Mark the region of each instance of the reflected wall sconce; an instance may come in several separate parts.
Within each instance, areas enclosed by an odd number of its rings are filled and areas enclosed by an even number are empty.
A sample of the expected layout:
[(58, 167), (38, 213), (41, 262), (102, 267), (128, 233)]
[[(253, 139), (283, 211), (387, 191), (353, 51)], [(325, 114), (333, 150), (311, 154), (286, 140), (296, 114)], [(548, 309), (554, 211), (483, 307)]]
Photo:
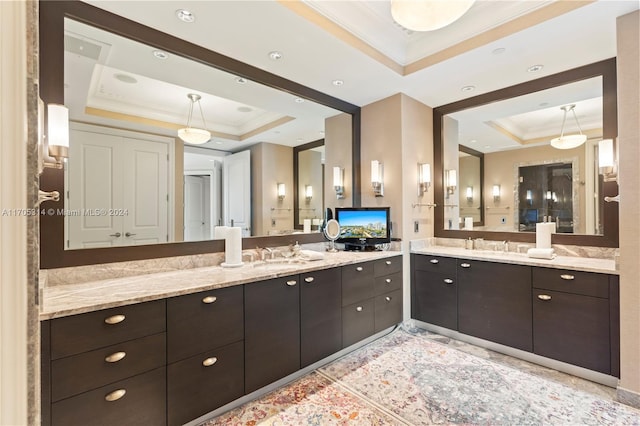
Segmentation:
[(371, 160), (371, 183), (376, 197), (381, 197), (384, 195), (383, 172), (383, 164), (376, 160)]
[(277, 183), (277, 194), (278, 200), (282, 201), (285, 198), (286, 192), (285, 184), (283, 183)]
[(305, 185), (305, 199), (307, 203), (310, 202), (313, 196), (313, 189), (311, 185)]
[(532, 204), (533, 198), (532, 190), (527, 190), (526, 193), (526, 199), (529, 204)]
[[(178, 137), (186, 143), (199, 145), (208, 142), (211, 138), (211, 133), (206, 129), (206, 125), (200, 101), (201, 95), (190, 93), (186, 95), (190, 101), (190, 107), (186, 127), (178, 130)], [(204, 128), (191, 127), (192, 115), (195, 102), (197, 103), (199, 108), (202, 121)]]
[(447, 194), (447, 198), (450, 194), (451, 196), (455, 191), (457, 187), (457, 170), (455, 169), (450, 169), (445, 172), (445, 179)]
[[(575, 148), (583, 144), (588, 137), (582, 133), (575, 111), (575, 103), (570, 105), (562, 106), (561, 108), (564, 112), (560, 135), (559, 137), (553, 138), (550, 142), (551, 146), (557, 149), (570, 149)], [(572, 113), (579, 131), (579, 134), (565, 135), (564, 132), (567, 113), (571, 111)]]
[[(38, 168), (40, 175), (45, 168), (64, 169), (64, 160), (68, 158), (69, 140), (69, 129), (68, 108), (63, 105), (57, 104), (49, 104), (47, 107), (47, 138), (48, 156), (54, 158), (56, 162), (49, 162), (45, 160), (44, 147), (42, 132), (43, 125), (40, 122), (40, 134), (38, 148), (38, 154), (39, 160)], [(58, 191), (52, 191), (48, 192), (39, 190), (38, 205), (44, 201), (59, 201), (60, 195)], [(39, 99), (39, 117), (44, 118), (44, 103)]]
[(422, 197), (426, 191), (427, 192), (431, 184), (431, 175), (430, 164), (426, 163), (418, 163), (418, 196)]
[(337, 199), (344, 199), (344, 169), (338, 166), (333, 166), (333, 184)]
[(473, 188), (472, 186), (468, 186), (466, 189), (466, 194), (467, 202), (470, 203), (473, 201)]
[(492, 186), (492, 193), (494, 201), (495, 202), (499, 202), (500, 200), (500, 185), (496, 184)]
[(613, 139), (603, 139), (598, 144), (598, 155), (599, 171), (603, 176), (605, 182), (613, 182), (617, 181), (617, 163), (615, 157), (615, 148)]
[(552, 200), (553, 196), (552, 195), (552, 191), (547, 191), (546, 194), (546, 199), (548, 200)]

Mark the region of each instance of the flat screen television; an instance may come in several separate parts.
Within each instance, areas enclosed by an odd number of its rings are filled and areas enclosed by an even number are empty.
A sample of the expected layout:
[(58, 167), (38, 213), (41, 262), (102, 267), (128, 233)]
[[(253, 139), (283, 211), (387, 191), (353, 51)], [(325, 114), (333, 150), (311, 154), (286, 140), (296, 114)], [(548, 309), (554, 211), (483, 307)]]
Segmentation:
[(335, 218), (340, 225), (340, 237), (335, 241), (345, 244), (345, 250), (374, 250), (376, 245), (391, 242), (391, 236), (390, 207), (355, 207), (345, 208), (337, 207), (335, 210)]

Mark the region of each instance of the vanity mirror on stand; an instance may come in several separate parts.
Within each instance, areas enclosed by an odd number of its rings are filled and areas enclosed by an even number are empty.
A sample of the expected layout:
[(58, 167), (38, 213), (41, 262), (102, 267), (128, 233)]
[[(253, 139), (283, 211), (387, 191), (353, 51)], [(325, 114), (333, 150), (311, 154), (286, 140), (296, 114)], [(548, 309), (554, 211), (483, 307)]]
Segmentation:
[[(82, 219), (63, 214), (43, 215), (40, 219), (41, 269), (215, 252), (223, 250), (223, 241), (211, 239), (215, 225), (240, 226), (243, 230), (243, 247), (250, 248), (322, 241), (324, 236), (318, 232), (291, 235), (308, 220), (312, 225), (321, 222), (324, 206), (324, 164), (299, 159), (295, 147), (316, 143), (309, 157), (321, 158), (320, 145), (330, 152), (332, 146), (352, 145), (351, 184), (349, 195), (352, 205), (360, 204), (360, 111), (359, 107), (223, 55), (79, 1), (41, 2), (40, 7), (40, 95), (45, 104), (56, 103), (69, 105), (71, 126), (71, 154), (64, 170), (46, 169), (41, 177), (41, 189), (65, 194), (59, 202), (48, 202), (44, 207), (58, 211), (75, 211), (91, 204), (85, 200), (75, 206), (79, 194), (102, 207), (110, 208), (111, 193), (84, 188), (81, 183), (103, 181), (107, 179), (123, 192), (118, 197), (129, 201), (125, 217), (96, 216)], [(183, 142), (176, 131), (186, 126), (189, 107), (193, 107), (192, 125), (210, 129), (213, 138), (201, 146)], [(220, 116), (221, 104), (232, 105), (231, 116), (244, 122), (239, 131), (217, 127), (213, 117)], [(350, 126), (342, 125), (337, 141), (334, 131), (329, 139), (323, 135), (328, 120), (350, 115)], [(131, 161), (149, 176), (141, 182), (126, 178)], [(129, 102), (129, 111), (118, 107), (122, 97), (139, 95), (138, 104)], [(153, 82), (153, 99), (145, 98), (142, 90)], [(124, 167), (120, 173), (105, 162), (113, 154), (113, 164)], [(224, 188), (224, 182), (242, 183), (242, 188)], [(153, 235), (145, 234), (151, 221), (156, 229)], [(145, 193), (145, 198), (134, 197), (130, 192)], [(169, 62), (182, 71), (170, 72)], [(142, 146), (137, 152), (131, 140)], [(86, 229), (98, 229), (94, 235)], [(186, 92), (199, 94), (190, 98)], [(238, 7), (230, 3), (223, 7)]]
[[(450, 238), (481, 238), (492, 240), (535, 242), (535, 223), (555, 221), (557, 230), (553, 237), (554, 244), (618, 247), (618, 202), (606, 202), (618, 194), (618, 183), (599, 168), (599, 142), (609, 139), (615, 141), (617, 135), (616, 62), (613, 58), (442, 106), (434, 109), (434, 152), (435, 236)], [(577, 143), (571, 146), (559, 145), (560, 135), (576, 135)], [(473, 150), (478, 159), (470, 159), (467, 148)], [(479, 206), (480, 214), (473, 216)]]

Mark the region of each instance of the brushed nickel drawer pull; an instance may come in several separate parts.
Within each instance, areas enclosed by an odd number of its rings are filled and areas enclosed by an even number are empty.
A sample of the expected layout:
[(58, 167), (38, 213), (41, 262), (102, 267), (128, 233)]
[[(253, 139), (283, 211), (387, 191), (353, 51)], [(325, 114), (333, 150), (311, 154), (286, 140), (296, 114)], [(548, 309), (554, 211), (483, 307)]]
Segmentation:
[(123, 322), (125, 319), (125, 315), (119, 314), (121, 315), (114, 315), (107, 318), (104, 321), (106, 324), (113, 325)]
[(462, 263), (460, 266), (464, 268), (470, 268), (471, 265), (468, 263)]
[(109, 402), (113, 402), (118, 400), (122, 398), (126, 394), (126, 390), (124, 389), (119, 389), (110, 393), (105, 396), (105, 400)]
[(439, 260), (437, 259), (430, 259), (430, 263), (434, 264), (438, 264), (439, 262)]
[(208, 367), (214, 365), (217, 361), (217, 357), (212, 357), (205, 359), (202, 363), (203, 366)]
[(448, 284), (452, 284), (453, 282), (453, 280), (451, 279), (446, 278), (448, 279), (444, 279), (444, 283)]
[(109, 363), (113, 363), (117, 362), (121, 360), (126, 357), (126, 352), (122, 351), (118, 352), (116, 352), (112, 354), (105, 357), (105, 361)]
[(357, 313), (358, 312), (359, 312), (363, 311), (363, 307), (359, 306), (356, 308)]
[(391, 265), (392, 263), (392, 261), (389, 261), (389, 260), (384, 263), (387, 265)]
[(356, 271), (361, 272), (359, 271), (363, 271), (363, 267), (359, 266), (360, 267), (356, 267)]
[(213, 296), (207, 296), (202, 299), (202, 302), (206, 304), (210, 304), (215, 302), (217, 301), (217, 297)]
[(305, 280), (305, 282), (310, 283), (314, 281), (314, 277), (307, 277), (303, 280)]
[(568, 274), (563, 274), (559, 276), (564, 280), (574, 280), (576, 276)]
[(296, 280), (290, 280), (285, 283), (289, 286), (294, 286), (298, 283), (297, 282)]
[(392, 298), (388, 296), (384, 298), (386, 299), (385, 300), (388, 302), (389, 302), (393, 299)]
[(540, 300), (547, 301), (552, 299), (551, 295), (541, 294), (537, 296)]
[(385, 280), (385, 281), (387, 284), (392, 282), (392, 279), (388, 278), (386, 279)]

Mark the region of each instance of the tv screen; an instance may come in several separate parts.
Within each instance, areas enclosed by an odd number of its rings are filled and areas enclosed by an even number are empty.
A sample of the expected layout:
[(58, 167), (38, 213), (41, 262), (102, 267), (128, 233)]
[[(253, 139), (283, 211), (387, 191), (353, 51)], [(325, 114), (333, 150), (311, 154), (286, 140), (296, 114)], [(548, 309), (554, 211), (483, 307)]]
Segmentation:
[(340, 225), (340, 236), (337, 241), (348, 246), (373, 247), (377, 244), (387, 243), (391, 241), (390, 228), (390, 207), (361, 207), (359, 208), (335, 208), (336, 219)]

